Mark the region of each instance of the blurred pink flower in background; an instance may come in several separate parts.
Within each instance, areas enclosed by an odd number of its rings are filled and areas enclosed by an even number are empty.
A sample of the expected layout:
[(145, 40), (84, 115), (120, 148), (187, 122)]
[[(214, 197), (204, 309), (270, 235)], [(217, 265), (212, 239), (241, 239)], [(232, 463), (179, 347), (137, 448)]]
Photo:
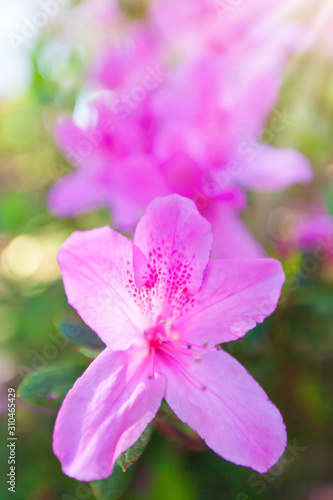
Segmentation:
[(289, 257), (301, 251), (307, 254), (312, 254), (320, 262), (331, 261), (333, 257), (333, 217), (328, 211), (324, 203), (315, 198), (311, 201), (294, 198), (289, 205), (277, 207), (271, 212), (270, 217), (271, 238), (276, 252), (283, 258)]
[(294, 229), (295, 238), (297, 246), (308, 252), (315, 252), (315, 256), (321, 260), (333, 259), (333, 216), (326, 213), (311, 213), (301, 221), (298, 223)]
[(108, 227), (73, 233), (61, 248), (58, 258), (69, 303), (76, 309), (82, 318), (100, 337), (107, 347), (76, 382), (65, 398), (56, 421), (53, 446), (66, 474), (79, 480), (89, 481), (109, 476), (119, 455), (134, 444), (158, 410), (164, 397), (178, 417), (193, 428), (214, 451), (226, 459), (262, 472), (266, 471), (279, 459), (286, 445), (286, 434), (282, 417), (265, 393), (240, 364), (216, 345), (241, 337), (275, 310), (284, 280), (284, 273), (279, 262), (272, 259), (219, 260), (209, 261), (213, 238), (211, 226), (199, 213), (193, 201), (176, 195), (155, 199), (148, 207), (135, 232), (134, 243)]
[(123, 37), (101, 49), (89, 72), (90, 82), (106, 91), (106, 95), (90, 105), (88, 124), (81, 128), (70, 118), (60, 121), (56, 131), (56, 141), (69, 161), (76, 166), (76, 171), (55, 184), (49, 195), (49, 207), (56, 216), (67, 217), (105, 206), (111, 210), (114, 226), (122, 230), (132, 230), (145, 207), (154, 197), (174, 192), (193, 199), (204, 216), (212, 223), (215, 237), (214, 254), (219, 257), (263, 257), (264, 252), (239, 217), (239, 212), (247, 208), (244, 190), (271, 191), (286, 189), (296, 183), (310, 182), (312, 178), (311, 165), (301, 154), (289, 148), (276, 149), (260, 140), (270, 141), (271, 135), (286, 127), (290, 119), (285, 111), (275, 110), (269, 129), (265, 128), (266, 119), (277, 104), (286, 61), (303, 35), (299, 26), (280, 16), (277, 8), (260, 1), (243, 2), (230, 12), (222, 13), (213, 2), (183, 1), (180, 7), (176, 1), (166, 2), (161, 0), (153, 3), (144, 20), (123, 21)]

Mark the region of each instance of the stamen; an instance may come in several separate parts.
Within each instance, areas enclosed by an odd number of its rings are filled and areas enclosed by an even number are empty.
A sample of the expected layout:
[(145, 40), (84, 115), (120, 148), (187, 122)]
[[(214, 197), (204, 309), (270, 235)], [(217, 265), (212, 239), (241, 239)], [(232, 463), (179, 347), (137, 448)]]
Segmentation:
[(180, 360), (177, 358), (173, 357), (173, 358), (176, 362), (177, 368), (188, 382), (192, 385), (197, 389), (202, 390), (207, 390), (205, 389), (207, 388), (203, 389), (203, 386), (200, 386), (188, 377), (178, 365), (179, 365)]
[[(168, 349), (169, 346), (162, 345), (164, 346), (160, 348), (162, 349), (161, 350), (166, 353), (171, 355), (172, 356), (174, 355), (173, 351)], [(185, 352), (180, 352), (181, 356), (185, 356), (193, 358), (193, 355), (189, 353)]]
[(190, 349), (194, 347), (198, 349), (200, 349), (206, 351), (214, 352), (218, 349), (216, 348), (218, 347), (210, 348), (207, 347), (208, 343), (206, 342), (204, 342), (203, 346), (200, 346), (192, 343), (190, 344), (183, 342), (185, 341), (179, 341), (183, 344), (187, 344), (182, 346), (183, 348)]

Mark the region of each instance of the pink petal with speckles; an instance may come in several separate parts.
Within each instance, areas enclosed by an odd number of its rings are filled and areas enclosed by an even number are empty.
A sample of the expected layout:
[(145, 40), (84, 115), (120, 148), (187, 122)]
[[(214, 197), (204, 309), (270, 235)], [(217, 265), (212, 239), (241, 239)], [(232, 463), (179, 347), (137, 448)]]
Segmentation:
[(131, 292), (131, 287), (134, 283), (133, 264), (133, 249), (131, 241), (108, 227), (73, 233), (63, 245), (58, 254), (58, 262), (62, 274), (68, 301), (78, 312), (87, 325), (97, 333), (106, 345), (116, 350), (126, 349), (134, 343), (140, 342), (145, 325), (144, 318), (140, 309), (136, 303)]
[(203, 273), (209, 259), (213, 241), (211, 225), (199, 214), (194, 202), (178, 195), (172, 195), (167, 197), (155, 199), (148, 207), (137, 227), (134, 238), (134, 245), (139, 248), (145, 259), (139, 258), (134, 253), (134, 268), (136, 284), (140, 287), (144, 285), (154, 289), (154, 301), (157, 315), (162, 313), (163, 307), (167, 304), (169, 308), (172, 303), (182, 303), (182, 296), (186, 296), (187, 292), (194, 293), (198, 290), (202, 283)]

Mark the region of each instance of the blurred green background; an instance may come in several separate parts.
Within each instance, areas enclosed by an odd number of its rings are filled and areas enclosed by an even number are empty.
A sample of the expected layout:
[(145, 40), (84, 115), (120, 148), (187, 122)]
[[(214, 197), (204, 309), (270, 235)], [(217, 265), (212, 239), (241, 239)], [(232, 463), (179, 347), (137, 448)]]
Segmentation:
[[(3, 444), (0, 449), (1, 499), (32, 500), (114, 499), (139, 500), (246, 500), (250, 499), (295, 500), (333, 500), (333, 260), (317, 263), (311, 272), (304, 271), (305, 256), (297, 250), (281, 251), (288, 239), (288, 224), (297, 213), (297, 205), (307, 201), (323, 201), (332, 214), (333, 158), (333, 61), (314, 51), (291, 62), (285, 80), (278, 109), (286, 107), (295, 117), (285, 129), (274, 137), (273, 144), (297, 147), (311, 159), (316, 173), (314, 182), (308, 187), (296, 187), (282, 194), (250, 195), (250, 207), (245, 219), (271, 255), (283, 261), (288, 279), (277, 311), (242, 340), (225, 346), (253, 375), (281, 411), (287, 427), (289, 444), (285, 455), (271, 471), (263, 476), (227, 462), (205, 447), (195, 434), (177, 422), (167, 408), (158, 416), (153, 434), (141, 458), (124, 473), (117, 464), (112, 484), (92, 485), (80, 483), (63, 475), (58, 461), (52, 452), (52, 432), (57, 410), (53, 408), (42, 408), (17, 399), (17, 435), (16, 494), (9, 492), (4, 480), (8, 470), (8, 448)], [(55, 18), (46, 29), (40, 31), (24, 55), (30, 61), (31, 75), (18, 95), (0, 95), (0, 343), (0, 403), (2, 444), (7, 437), (7, 387), (18, 387), (25, 375), (55, 366), (65, 370), (74, 365), (81, 371), (91, 362), (75, 345), (65, 341), (55, 326), (62, 320), (80, 321), (67, 302), (55, 257), (60, 245), (72, 231), (110, 224), (109, 214), (103, 211), (72, 220), (55, 220), (46, 210), (46, 196), (49, 186), (71, 168), (53, 146), (52, 127), (55, 117), (64, 111), (72, 111), (84, 69), (86, 54), (70, 44), (58, 59), (44, 57), (62, 33), (60, 19)], [(49, 398), (49, 406), (57, 404), (57, 394)]]

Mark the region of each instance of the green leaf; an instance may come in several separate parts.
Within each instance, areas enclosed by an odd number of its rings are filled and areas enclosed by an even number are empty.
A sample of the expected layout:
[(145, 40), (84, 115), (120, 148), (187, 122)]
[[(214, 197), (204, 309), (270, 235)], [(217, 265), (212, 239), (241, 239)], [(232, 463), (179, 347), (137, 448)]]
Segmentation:
[(124, 471), (138, 460), (142, 454), (148, 443), (154, 429), (154, 425), (150, 422), (138, 440), (127, 450), (118, 457), (117, 462), (121, 467)]
[(91, 359), (95, 359), (100, 353), (102, 351), (98, 351), (96, 350), (90, 349), (83, 347), (79, 347), (79, 352), (83, 354), (85, 356)]
[(116, 464), (113, 470), (112, 474), (109, 478), (90, 482), (91, 489), (97, 500), (116, 500), (125, 492), (129, 485), (131, 481), (133, 475), (133, 471), (123, 472), (121, 468)]
[(77, 378), (82, 375), (86, 367), (82, 365), (78, 365), (76, 366), (67, 367), (63, 366), (51, 367), (45, 370), (31, 373), (23, 380), (18, 389), (18, 396), (29, 403), (48, 408), (59, 408), (64, 398), (69, 390), (73, 385)]
[(60, 322), (58, 326), (59, 333), (67, 340), (81, 348), (83, 353), (89, 357), (94, 357), (105, 348), (105, 345), (95, 332), (85, 325), (73, 322)]

